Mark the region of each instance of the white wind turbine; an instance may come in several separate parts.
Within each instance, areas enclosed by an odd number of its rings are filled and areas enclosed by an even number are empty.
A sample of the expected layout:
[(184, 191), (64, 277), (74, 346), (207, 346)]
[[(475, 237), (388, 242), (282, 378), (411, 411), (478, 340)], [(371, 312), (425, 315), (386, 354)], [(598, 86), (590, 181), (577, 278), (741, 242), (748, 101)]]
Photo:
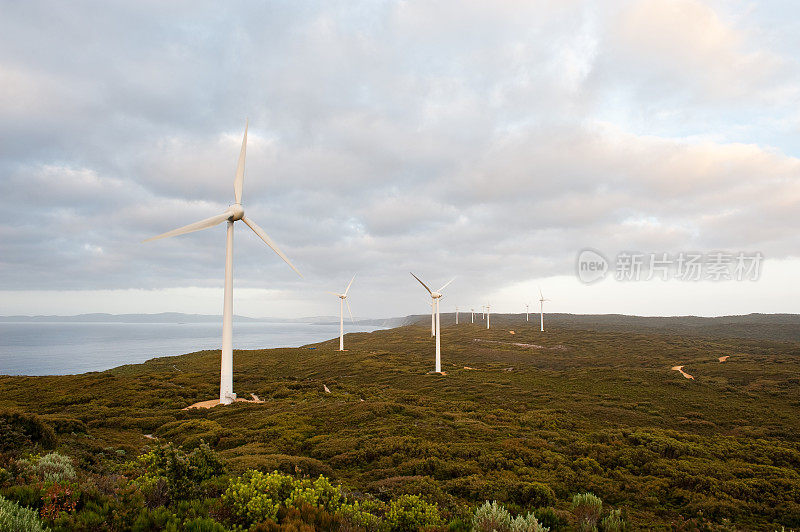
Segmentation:
[(236, 395), (233, 391), (233, 360), (232, 347), (233, 293), (233, 248), (234, 222), (240, 220), (250, 227), (255, 233), (299, 275), (303, 277), (278, 247), (258, 225), (244, 215), (244, 210), (242, 206), (242, 192), (244, 176), (248, 123), (245, 129), (234, 182), (235, 203), (221, 214), (182, 227), (145, 240), (144, 242), (180, 235), (208, 228), (227, 221), (227, 228), (223, 318), (220, 388), (220, 404), (229, 404), (236, 400)]
[(525, 305), (526, 311), (526, 322), (529, 322), (529, 304), (526, 303)]
[(340, 298), (340, 334), (339, 351), (344, 351), (343, 344), (343, 309), (345, 304), (347, 305), (349, 316), (350, 314), (351, 322), (354, 324), (352, 313), (348, 302), (347, 301), (347, 295), (355, 277), (354, 275), (343, 294), (339, 294), (334, 292), (327, 292)]
[(475, 311), (474, 313), (474, 308), (471, 308), (471, 323), (475, 324), (474, 323), (474, 317)]
[(459, 309), (456, 305), (455, 310), (455, 324), (457, 325), (459, 322)]
[(433, 300), (429, 303), (431, 307), (431, 337), (432, 337), (436, 336), (436, 332), (435, 311), (435, 306)]
[(487, 302), (486, 309), (486, 328), (489, 329), (490, 327), (490, 306)]
[(549, 299), (545, 299), (542, 294), (541, 288), (539, 286), (540, 298), (539, 300), (540, 304), (540, 329), (543, 333), (544, 330), (543, 323), (543, 302), (547, 301), (551, 301)]
[(411, 274), (429, 293), (432, 299), (431, 303), (435, 313), (435, 373), (441, 373), (441, 359), (440, 336), (440, 323), (439, 300), (443, 295), (442, 290), (455, 280), (453, 278), (436, 291), (432, 291), (428, 286), (415, 275), (412, 272)]

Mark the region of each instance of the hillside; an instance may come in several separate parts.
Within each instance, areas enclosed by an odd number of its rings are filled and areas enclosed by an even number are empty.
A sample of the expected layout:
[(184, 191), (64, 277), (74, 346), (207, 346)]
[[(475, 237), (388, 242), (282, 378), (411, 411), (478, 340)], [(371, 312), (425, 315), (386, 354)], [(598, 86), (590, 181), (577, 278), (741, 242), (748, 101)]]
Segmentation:
[[(538, 315), (527, 325), (519, 315), (493, 315), (491, 331), (483, 323), (452, 325), (453, 315), (443, 316), (442, 344), (444, 376), (427, 373), (433, 368), (433, 341), (423, 315), (418, 325), (346, 336), (347, 352), (337, 353), (338, 339), (294, 349), (235, 351), (235, 389), (241, 398), (255, 393), (264, 403), (243, 403), (206, 410), (181, 410), (192, 403), (214, 398), (218, 389), (219, 353), (209, 351), (153, 360), (100, 373), (55, 377), (0, 377), (0, 409), (38, 414), (55, 425), (71, 418), (85, 425), (87, 431), (62, 430), (56, 445), (85, 471), (104, 476), (135, 455), (169, 440), (190, 450), (205, 440), (226, 461), (229, 473), (238, 474), (249, 468), (331, 478), (355, 493), (387, 501), (404, 493), (421, 494), (452, 518), (484, 501), (498, 500), (516, 513), (547, 505), (566, 520), (573, 494), (593, 492), (609, 507), (623, 508), (634, 529), (726, 529), (768, 530), (800, 526), (800, 349), (796, 318), (733, 317), (728, 324), (710, 319), (550, 316), (546, 333), (538, 332)], [(687, 379), (673, 367), (680, 366), (695, 379)], [(623, 330), (626, 323), (635, 323), (635, 332)], [(15, 495), (7, 481), (3, 494)]]

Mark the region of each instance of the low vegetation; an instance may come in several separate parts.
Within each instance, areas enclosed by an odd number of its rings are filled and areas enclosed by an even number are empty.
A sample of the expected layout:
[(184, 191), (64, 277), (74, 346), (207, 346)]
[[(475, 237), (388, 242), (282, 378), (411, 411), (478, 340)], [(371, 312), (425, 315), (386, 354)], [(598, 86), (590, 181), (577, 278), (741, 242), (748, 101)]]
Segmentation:
[[(800, 528), (800, 343), (759, 338), (689, 337), (663, 332), (583, 330), (573, 324), (541, 334), (536, 327), (498, 315), (489, 331), (478, 325), (443, 326), (444, 376), (432, 374), (432, 341), (425, 325), (347, 335), (348, 353), (337, 353), (338, 340), (300, 348), (235, 352), (236, 388), (242, 397), (253, 392), (266, 402), (184, 411), (185, 406), (216, 396), (219, 352), (200, 352), (97, 373), (56, 377), (0, 377), (0, 518), (27, 524), (11, 529), (94, 530), (552, 530), (779, 530)], [(696, 378), (690, 382), (669, 368), (679, 363)]]

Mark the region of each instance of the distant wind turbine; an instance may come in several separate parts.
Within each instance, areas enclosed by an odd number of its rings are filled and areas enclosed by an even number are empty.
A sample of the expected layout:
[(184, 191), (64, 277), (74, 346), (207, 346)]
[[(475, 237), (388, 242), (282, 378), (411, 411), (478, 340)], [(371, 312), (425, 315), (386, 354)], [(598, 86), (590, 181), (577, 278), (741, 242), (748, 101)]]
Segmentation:
[(220, 404), (229, 404), (236, 400), (236, 395), (233, 391), (233, 362), (232, 345), (233, 293), (233, 248), (234, 222), (241, 220), (298, 274), (303, 277), (278, 247), (258, 225), (244, 215), (244, 210), (242, 206), (242, 193), (244, 177), (248, 123), (245, 129), (234, 182), (235, 203), (222, 213), (217, 215), (159, 235), (145, 240), (143, 242), (180, 235), (204, 229), (227, 222), (226, 254), (225, 271), (221, 365), (220, 388)]
[(471, 323), (475, 324), (474, 323), (474, 317), (475, 311), (474, 313), (474, 308), (471, 308)]
[(456, 305), (455, 310), (455, 324), (457, 325), (459, 322), (459, 309)]
[(436, 335), (435, 311), (435, 306), (433, 301), (430, 302), (431, 310), (431, 337), (437, 336)]
[(489, 329), (490, 327), (490, 306), (487, 302), (486, 309), (486, 328)]
[(551, 301), (549, 299), (545, 299), (542, 294), (541, 288), (539, 286), (540, 298), (539, 300), (540, 304), (540, 328), (542, 332), (544, 331), (543, 322), (543, 302), (547, 301)]
[(431, 302), (435, 312), (435, 373), (441, 373), (441, 369), (440, 322), (439, 301), (443, 295), (441, 292), (445, 288), (456, 279), (452, 279), (436, 291), (432, 291), (426, 284), (415, 275), (411, 273), (412, 276), (428, 291), (431, 296), (432, 302)]
[(525, 305), (526, 311), (526, 322), (529, 322), (529, 304), (526, 303)]
[(349, 316), (350, 314), (351, 322), (354, 324), (352, 313), (348, 302), (347, 301), (347, 295), (355, 277), (354, 275), (343, 294), (339, 294), (334, 292), (327, 292), (340, 298), (340, 340), (339, 351), (344, 351), (343, 344), (343, 309), (345, 304), (347, 305)]

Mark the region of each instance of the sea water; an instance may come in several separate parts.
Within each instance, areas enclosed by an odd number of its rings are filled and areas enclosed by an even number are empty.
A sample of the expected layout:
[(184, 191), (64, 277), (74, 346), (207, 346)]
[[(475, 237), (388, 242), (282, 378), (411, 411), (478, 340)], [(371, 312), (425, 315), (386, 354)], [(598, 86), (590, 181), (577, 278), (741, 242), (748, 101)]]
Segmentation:
[[(114, 323), (46, 322), (22, 323), (0, 322), (0, 375), (53, 375), (82, 373), (90, 371), (101, 371), (122, 365), (140, 363), (156, 357), (177, 355), (202, 350), (221, 349), (221, 323)], [(295, 347), (339, 337), (339, 324), (244, 322), (234, 322), (234, 349), (255, 349), (281, 347)], [(370, 332), (382, 327), (347, 325), (344, 332)]]

